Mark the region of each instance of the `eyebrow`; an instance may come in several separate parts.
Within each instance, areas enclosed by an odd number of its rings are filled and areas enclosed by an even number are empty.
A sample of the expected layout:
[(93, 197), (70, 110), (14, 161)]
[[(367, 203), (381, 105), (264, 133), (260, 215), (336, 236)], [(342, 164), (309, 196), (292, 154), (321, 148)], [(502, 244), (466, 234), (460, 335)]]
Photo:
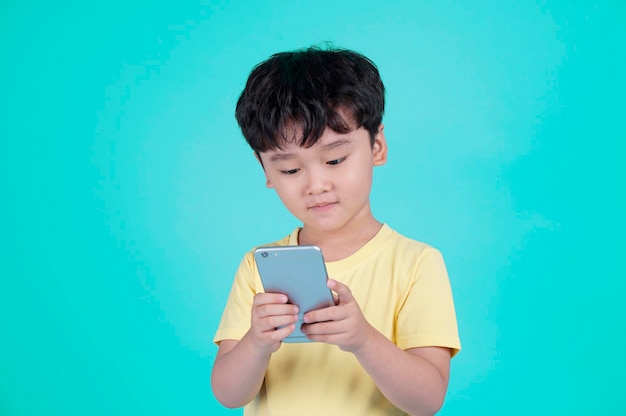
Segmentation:
[(291, 153), (276, 153), (271, 156), (270, 157), (270, 162), (272, 162), (288, 160), (295, 158), (295, 155)]
[[(341, 147), (352, 143), (352, 141), (348, 139), (341, 139), (325, 144), (321, 145), (322, 149), (326, 151)], [(292, 153), (276, 153), (269, 157), (270, 162), (283, 161), (294, 159), (296, 155)]]
[(341, 147), (351, 143), (352, 141), (348, 139), (340, 139), (333, 142), (326, 144), (322, 145), (323, 150), (327, 150)]
[[(335, 149), (339, 147), (345, 146), (353, 142), (349, 139), (340, 139), (333, 142), (321, 145), (322, 150), (330, 150)], [(297, 156), (292, 153), (274, 153), (270, 158), (270, 162), (277, 162), (285, 160), (289, 160), (293, 159)]]

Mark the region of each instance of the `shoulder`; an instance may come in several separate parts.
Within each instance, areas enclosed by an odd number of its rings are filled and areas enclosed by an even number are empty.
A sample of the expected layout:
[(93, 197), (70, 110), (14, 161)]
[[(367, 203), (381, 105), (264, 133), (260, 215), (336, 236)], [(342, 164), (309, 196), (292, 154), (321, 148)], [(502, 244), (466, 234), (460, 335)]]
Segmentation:
[(295, 228), (290, 234), (286, 235), (280, 239), (275, 241), (261, 244), (254, 247), (248, 252), (253, 253), (255, 249), (261, 247), (278, 246), (282, 246), (293, 245), (294, 235), (297, 244), (297, 238), (300, 228)]
[(441, 251), (427, 243), (408, 237), (390, 228), (389, 227), (390, 232), (388, 237), (385, 241), (385, 250), (391, 252), (400, 257), (406, 257), (416, 259), (427, 257), (442, 257)]
[(440, 250), (424, 242), (411, 238), (405, 236), (393, 230), (385, 241), (384, 247), (381, 251), (383, 261), (406, 278), (413, 282), (425, 279), (447, 280), (447, 270), (443, 256)]
[[(253, 247), (243, 255), (243, 257), (240, 262), (235, 275), (235, 285), (255, 293), (262, 290), (262, 286), (258, 272), (257, 265), (254, 256), (255, 249), (259, 247), (274, 246), (282, 246), (289, 245), (290, 239), (293, 232), (292, 233), (274, 242), (262, 244)], [(297, 228), (295, 232), (297, 236)]]

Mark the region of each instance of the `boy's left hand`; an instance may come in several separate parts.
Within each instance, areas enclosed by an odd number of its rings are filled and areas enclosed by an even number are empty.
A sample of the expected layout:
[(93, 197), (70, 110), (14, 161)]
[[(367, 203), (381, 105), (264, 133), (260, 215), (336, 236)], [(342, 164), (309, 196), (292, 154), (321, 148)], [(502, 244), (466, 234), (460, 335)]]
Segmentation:
[(354, 353), (364, 346), (372, 333), (375, 329), (367, 322), (356, 300), (347, 286), (330, 278), (327, 286), (336, 293), (338, 300), (337, 305), (309, 312), (304, 315), (304, 324), (302, 330), (310, 340), (337, 345), (342, 350)]

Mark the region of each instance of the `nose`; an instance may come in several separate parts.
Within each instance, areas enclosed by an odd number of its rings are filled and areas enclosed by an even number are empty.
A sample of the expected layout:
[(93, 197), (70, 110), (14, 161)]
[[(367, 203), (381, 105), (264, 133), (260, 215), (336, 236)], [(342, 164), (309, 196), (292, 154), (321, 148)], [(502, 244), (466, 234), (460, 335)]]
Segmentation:
[(321, 169), (309, 171), (307, 178), (307, 186), (306, 191), (307, 195), (314, 195), (321, 194), (330, 190), (332, 186), (330, 179)]

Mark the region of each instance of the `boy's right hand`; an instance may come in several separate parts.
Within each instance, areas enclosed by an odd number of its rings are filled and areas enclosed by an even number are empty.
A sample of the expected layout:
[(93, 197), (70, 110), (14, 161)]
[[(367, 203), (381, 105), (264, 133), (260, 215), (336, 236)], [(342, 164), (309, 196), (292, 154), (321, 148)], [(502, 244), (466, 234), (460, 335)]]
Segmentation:
[(273, 353), (280, 347), (281, 341), (295, 330), (295, 324), (298, 320), (298, 306), (288, 303), (287, 295), (275, 293), (258, 293), (254, 298), (251, 315), (251, 323), (250, 334), (257, 347), (268, 353)]

